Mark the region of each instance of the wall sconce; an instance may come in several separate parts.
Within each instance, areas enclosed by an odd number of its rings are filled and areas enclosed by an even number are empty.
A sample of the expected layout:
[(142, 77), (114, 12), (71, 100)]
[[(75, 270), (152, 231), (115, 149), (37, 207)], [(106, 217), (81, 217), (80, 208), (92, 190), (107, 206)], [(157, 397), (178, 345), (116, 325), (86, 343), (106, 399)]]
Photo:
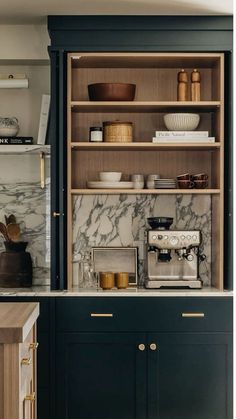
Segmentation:
[(27, 78), (25, 74), (0, 74), (0, 88), (7, 88), (5, 89), (12, 88), (28, 88), (29, 86), (29, 81)]

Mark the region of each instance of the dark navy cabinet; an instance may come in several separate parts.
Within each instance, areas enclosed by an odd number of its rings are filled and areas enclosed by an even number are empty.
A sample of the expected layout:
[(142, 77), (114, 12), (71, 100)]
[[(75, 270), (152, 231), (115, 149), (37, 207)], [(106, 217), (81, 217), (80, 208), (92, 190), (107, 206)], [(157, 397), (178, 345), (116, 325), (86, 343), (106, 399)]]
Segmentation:
[(56, 407), (57, 407), (56, 417), (62, 419), (85, 419), (89, 418), (104, 419), (146, 419), (146, 400), (147, 388), (146, 377), (147, 359), (145, 351), (140, 351), (137, 346), (146, 339), (143, 333), (93, 333), (72, 333), (59, 334), (57, 338), (58, 355), (57, 384), (59, 382)]
[(150, 412), (147, 419), (174, 419), (178, 418), (187, 419), (227, 419), (232, 418), (231, 401), (232, 376), (230, 379), (232, 366), (231, 363), (231, 336), (228, 334), (210, 334), (192, 333), (168, 334), (149, 334), (149, 342), (157, 342), (157, 350), (149, 353), (148, 381), (149, 385), (148, 389)]
[[(57, 411), (56, 417), (62, 419), (116, 419), (120, 418), (149, 419), (232, 419), (232, 298), (136, 298), (132, 297), (120, 298), (77, 298), (60, 298), (56, 299), (57, 341), (56, 347), (57, 359), (57, 397), (56, 401)], [(224, 320), (225, 327), (222, 332), (222, 323), (217, 326), (213, 320), (218, 308), (218, 313)], [(188, 310), (189, 317), (182, 317), (182, 310)]]

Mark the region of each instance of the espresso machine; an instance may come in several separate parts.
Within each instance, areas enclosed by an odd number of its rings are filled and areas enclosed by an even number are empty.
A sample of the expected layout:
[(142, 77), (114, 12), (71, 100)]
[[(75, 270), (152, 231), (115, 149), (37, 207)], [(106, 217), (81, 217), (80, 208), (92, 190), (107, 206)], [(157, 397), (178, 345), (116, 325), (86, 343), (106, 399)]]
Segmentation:
[(201, 234), (199, 230), (169, 230), (170, 227), (173, 222), (173, 218), (169, 217), (153, 217), (147, 219), (151, 228), (147, 233), (147, 277), (145, 283), (146, 288), (154, 288), (169, 287), (173, 288), (178, 287), (201, 288), (202, 284), (199, 278), (199, 248), (201, 240)]

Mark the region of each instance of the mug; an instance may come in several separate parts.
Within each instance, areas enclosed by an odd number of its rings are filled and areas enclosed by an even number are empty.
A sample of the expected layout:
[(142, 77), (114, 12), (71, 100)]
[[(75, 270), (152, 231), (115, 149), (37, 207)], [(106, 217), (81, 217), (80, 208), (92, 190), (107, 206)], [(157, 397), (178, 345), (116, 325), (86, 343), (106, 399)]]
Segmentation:
[(114, 273), (112, 272), (100, 272), (99, 275), (100, 283), (100, 287), (104, 289), (105, 290), (111, 289), (115, 286)]
[(129, 283), (129, 274), (126, 272), (120, 272), (115, 274), (116, 287), (119, 289), (124, 289), (128, 287)]
[(208, 180), (208, 175), (204, 173), (200, 173), (200, 174), (193, 175), (193, 179), (194, 181), (197, 180)]
[(185, 180), (190, 180), (192, 176), (188, 173), (183, 174), (179, 175), (177, 177), (178, 182), (180, 179), (180, 181)]
[(198, 189), (202, 189), (207, 188), (208, 184), (208, 181), (206, 180), (194, 180), (194, 186)]
[(180, 189), (190, 189), (194, 187), (194, 182), (193, 182), (190, 180), (178, 180), (178, 185)]

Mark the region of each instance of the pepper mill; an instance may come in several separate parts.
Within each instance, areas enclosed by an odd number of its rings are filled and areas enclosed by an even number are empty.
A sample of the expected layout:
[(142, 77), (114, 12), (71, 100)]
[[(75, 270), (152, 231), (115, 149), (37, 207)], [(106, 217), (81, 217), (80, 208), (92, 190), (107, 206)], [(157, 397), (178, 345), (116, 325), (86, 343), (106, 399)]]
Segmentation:
[(191, 100), (194, 101), (199, 101), (201, 100), (200, 95), (200, 83), (201, 79), (200, 72), (196, 69), (195, 68), (191, 74)]
[(187, 101), (188, 99), (188, 76), (187, 72), (183, 69), (178, 73), (178, 83), (177, 96), (177, 100), (180, 101)]

